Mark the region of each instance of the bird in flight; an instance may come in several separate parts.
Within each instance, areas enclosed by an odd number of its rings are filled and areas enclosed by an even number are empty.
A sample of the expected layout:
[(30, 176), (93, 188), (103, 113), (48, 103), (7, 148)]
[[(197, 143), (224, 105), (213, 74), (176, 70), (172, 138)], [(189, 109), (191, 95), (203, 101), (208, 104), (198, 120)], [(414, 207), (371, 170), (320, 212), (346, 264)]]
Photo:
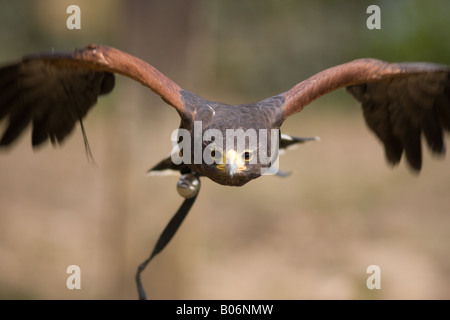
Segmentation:
[(188, 212), (197, 196), (200, 184), (198, 177), (205, 176), (222, 185), (241, 186), (267, 173), (284, 174), (278, 171), (277, 162), (279, 151), (293, 144), (304, 142), (315, 138), (297, 138), (281, 134), (280, 129), (285, 119), (297, 113), (314, 100), (330, 92), (344, 87), (361, 104), (365, 121), (369, 127), (383, 143), (387, 161), (393, 165), (399, 164), (403, 154), (413, 170), (420, 171), (422, 166), (422, 134), (432, 153), (445, 154), (444, 131), (450, 131), (450, 67), (432, 63), (389, 63), (374, 59), (359, 59), (326, 69), (299, 83), (287, 91), (255, 103), (233, 105), (206, 100), (182, 88), (151, 65), (138, 58), (114, 48), (102, 45), (92, 45), (69, 53), (52, 52), (27, 56), (20, 61), (0, 68), (0, 121), (8, 120), (0, 140), (0, 147), (10, 146), (31, 123), (32, 127), (31, 141), (34, 148), (49, 140), (54, 144), (59, 144), (70, 134), (76, 124), (80, 123), (88, 156), (89, 149), (82, 121), (88, 112), (96, 103), (99, 96), (110, 93), (114, 87), (116, 74), (127, 76), (152, 90), (177, 111), (180, 118), (180, 127), (172, 136), (173, 148), (171, 153), (149, 171), (175, 170), (182, 174), (178, 184), (178, 191), (186, 200), (164, 230), (151, 255), (138, 269), (137, 278), (140, 298), (146, 298), (141, 284), (140, 273), (154, 256), (161, 251), (170, 240)]
[[(445, 154), (443, 131), (450, 131), (450, 70), (448, 66), (430, 63), (389, 63), (374, 59), (360, 59), (332, 67), (316, 74), (283, 93), (252, 104), (232, 105), (206, 100), (182, 88), (149, 64), (131, 55), (111, 47), (100, 45), (92, 45), (69, 53), (48, 53), (26, 56), (20, 62), (0, 68), (0, 120), (7, 118), (8, 122), (0, 141), (0, 147), (9, 146), (32, 122), (32, 144), (34, 148), (49, 139), (54, 144), (62, 142), (95, 104), (99, 96), (111, 92), (114, 86), (114, 74), (119, 74), (132, 78), (153, 91), (178, 112), (181, 120), (179, 133), (176, 138), (179, 143), (170, 157), (160, 162), (154, 169), (159, 170), (168, 169), (205, 176), (218, 183), (225, 185), (240, 186), (262, 175), (264, 170), (274, 166), (279, 150), (291, 144), (303, 142), (310, 139), (295, 138), (279, 134), (280, 127), (287, 118), (299, 112), (312, 101), (327, 93), (343, 87), (361, 103), (364, 117), (368, 126), (383, 143), (387, 160), (394, 165), (398, 163), (404, 153), (412, 169), (420, 171), (422, 164), (421, 136), (423, 135), (432, 153)], [(269, 135), (274, 132), (278, 134), (275, 144)]]

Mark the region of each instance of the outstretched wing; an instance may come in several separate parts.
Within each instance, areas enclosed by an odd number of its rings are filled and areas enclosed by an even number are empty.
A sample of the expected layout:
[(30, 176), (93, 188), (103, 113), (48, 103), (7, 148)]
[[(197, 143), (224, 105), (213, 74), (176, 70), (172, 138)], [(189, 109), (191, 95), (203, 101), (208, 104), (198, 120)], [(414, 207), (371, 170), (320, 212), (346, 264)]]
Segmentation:
[(373, 59), (360, 59), (327, 69), (298, 84), (283, 94), (285, 101), (283, 108), (284, 119), (300, 111), (308, 104), (319, 97), (338, 88), (345, 87), (362, 104), (363, 112), (366, 122), (384, 144), (386, 156), (390, 163), (395, 164), (399, 162), (404, 151), (407, 159), (412, 168), (420, 171), (422, 163), (421, 136), (423, 134), (429, 146), (434, 153), (445, 154), (445, 146), (442, 132), (450, 130), (450, 67), (431, 63), (389, 63)]
[(54, 143), (63, 141), (66, 136), (72, 131), (76, 123), (81, 120), (96, 102), (99, 95), (110, 93), (114, 86), (114, 73), (118, 73), (131, 78), (154, 91), (165, 101), (176, 109), (182, 118), (187, 116), (180, 95), (181, 88), (171, 80), (147, 63), (131, 55), (110, 47), (99, 45), (91, 45), (85, 48), (69, 53), (51, 53), (35, 55), (26, 57), (19, 63), (0, 68), (0, 120), (7, 117), (9, 121), (0, 141), (0, 146), (10, 145), (23, 131), (31, 121), (33, 126), (32, 135), (32, 145), (36, 146), (49, 139)]

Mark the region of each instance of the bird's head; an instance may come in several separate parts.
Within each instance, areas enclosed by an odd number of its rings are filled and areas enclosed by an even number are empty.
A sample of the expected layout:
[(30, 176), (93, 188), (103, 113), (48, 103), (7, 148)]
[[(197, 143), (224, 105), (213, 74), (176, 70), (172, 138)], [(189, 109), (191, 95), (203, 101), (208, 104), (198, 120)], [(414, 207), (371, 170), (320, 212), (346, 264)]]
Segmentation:
[(206, 161), (201, 164), (201, 169), (202, 173), (214, 181), (224, 185), (240, 186), (260, 176), (261, 174), (261, 164), (252, 160), (257, 157), (258, 149), (250, 148), (243, 150), (238, 150), (241, 148), (229, 148), (223, 149), (219, 147), (207, 147), (203, 150), (210, 153), (210, 157), (214, 160), (212, 164)]
[[(188, 141), (189, 137), (191, 142), (187, 151), (191, 156), (185, 159), (191, 162), (188, 166), (194, 171), (206, 176), (218, 183), (225, 185), (240, 186), (264, 174), (268, 173), (277, 158), (278, 154), (279, 130), (271, 128), (256, 122), (255, 112), (243, 112), (238, 116), (228, 118), (224, 115), (234, 114), (230, 110), (226, 111), (216, 106), (214, 116), (209, 122), (196, 120), (190, 131), (185, 133), (190, 135), (180, 141)], [(254, 117), (248, 117), (251, 113)], [(224, 116), (219, 115), (223, 112)]]

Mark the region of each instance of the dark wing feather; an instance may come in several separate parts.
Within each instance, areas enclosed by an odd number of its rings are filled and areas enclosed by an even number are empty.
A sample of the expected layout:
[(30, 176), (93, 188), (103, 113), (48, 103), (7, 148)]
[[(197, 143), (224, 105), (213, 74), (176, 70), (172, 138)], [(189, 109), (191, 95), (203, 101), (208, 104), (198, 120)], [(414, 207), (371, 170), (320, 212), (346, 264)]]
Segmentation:
[(7, 117), (9, 122), (0, 141), (0, 146), (8, 146), (23, 132), (30, 122), (32, 123), (32, 145), (37, 146), (49, 139), (54, 143), (61, 142), (73, 129), (76, 123), (82, 119), (95, 104), (99, 95), (110, 93), (114, 86), (114, 73), (118, 73), (131, 78), (150, 88), (178, 111), (181, 117), (186, 117), (184, 107), (180, 97), (181, 88), (153, 67), (137, 58), (113, 48), (96, 45), (92, 45), (83, 49), (68, 53), (54, 53), (42, 54), (26, 57), (19, 63), (0, 68), (0, 120)]
[(361, 103), (366, 122), (370, 128), (384, 144), (386, 156), (390, 163), (397, 164), (404, 152), (411, 167), (417, 170), (421, 170), (422, 162), (421, 135), (423, 134), (431, 150), (436, 153), (445, 154), (445, 148), (443, 130), (450, 130), (450, 67), (429, 63), (389, 63), (372, 59), (360, 59), (328, 69), (300, 83), (284, 94), (286, 102), (283, 107), (284, 119), (293, 114), (300, 111), (309, 103), (322, 95), (339, 88), (344, 87)]
[(32, 141), (33, 146), (37, 146), (49, 138), (53, 143), (60, 142), (71, 132), (76, 122), (85, 116), (87, 112), (96, 102), (98, 95), (108, 93), (114, 85), (114, 78), (112, 74), (107, 72), (98, 72), (70, 67), (70, 68), (55, 68), (45, 60), (33, 59), (0, 70), (1, 85), (0, 90), (0, 118), (8, 117), (9, 123), (0, 141), (0, 145), (8, 145), (17, 138), (30, 122), (33, 122)]
[(153, 174), (157, 175), (161, 173), (164, 175), (166, 171), (173, 172), (178, 172), (182, 174), (189, 173), (191, 172), (191, 168), (190, 170), (184, 163), (179, 164), (175, 164), (172, 160), (171, 156), (168, 156), (162, 160), (157, 164), (147, 171), (147, 174), (151, 175)]

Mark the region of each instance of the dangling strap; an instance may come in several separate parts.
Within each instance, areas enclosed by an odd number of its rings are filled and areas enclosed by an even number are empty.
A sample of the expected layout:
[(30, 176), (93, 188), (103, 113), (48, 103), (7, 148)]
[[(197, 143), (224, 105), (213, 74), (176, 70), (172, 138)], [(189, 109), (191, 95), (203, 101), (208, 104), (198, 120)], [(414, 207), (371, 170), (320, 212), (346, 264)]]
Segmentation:
[(149, 258), (139, 265), (136, 275), (136, 280), (138, 289), (139, 299), (142, 300), (146, 300), (146, 294), (142, 284), (141, 277), (141, 273), (153, 258), (155, 256), (162, 251), (172, 238), (180, 226), (186, 216), (190, 210), (198, 195), (198, 192), (194, 197), (190, 198), (184, 200), (182, 204), (178, 210), (167, 225), (161, 234)]

